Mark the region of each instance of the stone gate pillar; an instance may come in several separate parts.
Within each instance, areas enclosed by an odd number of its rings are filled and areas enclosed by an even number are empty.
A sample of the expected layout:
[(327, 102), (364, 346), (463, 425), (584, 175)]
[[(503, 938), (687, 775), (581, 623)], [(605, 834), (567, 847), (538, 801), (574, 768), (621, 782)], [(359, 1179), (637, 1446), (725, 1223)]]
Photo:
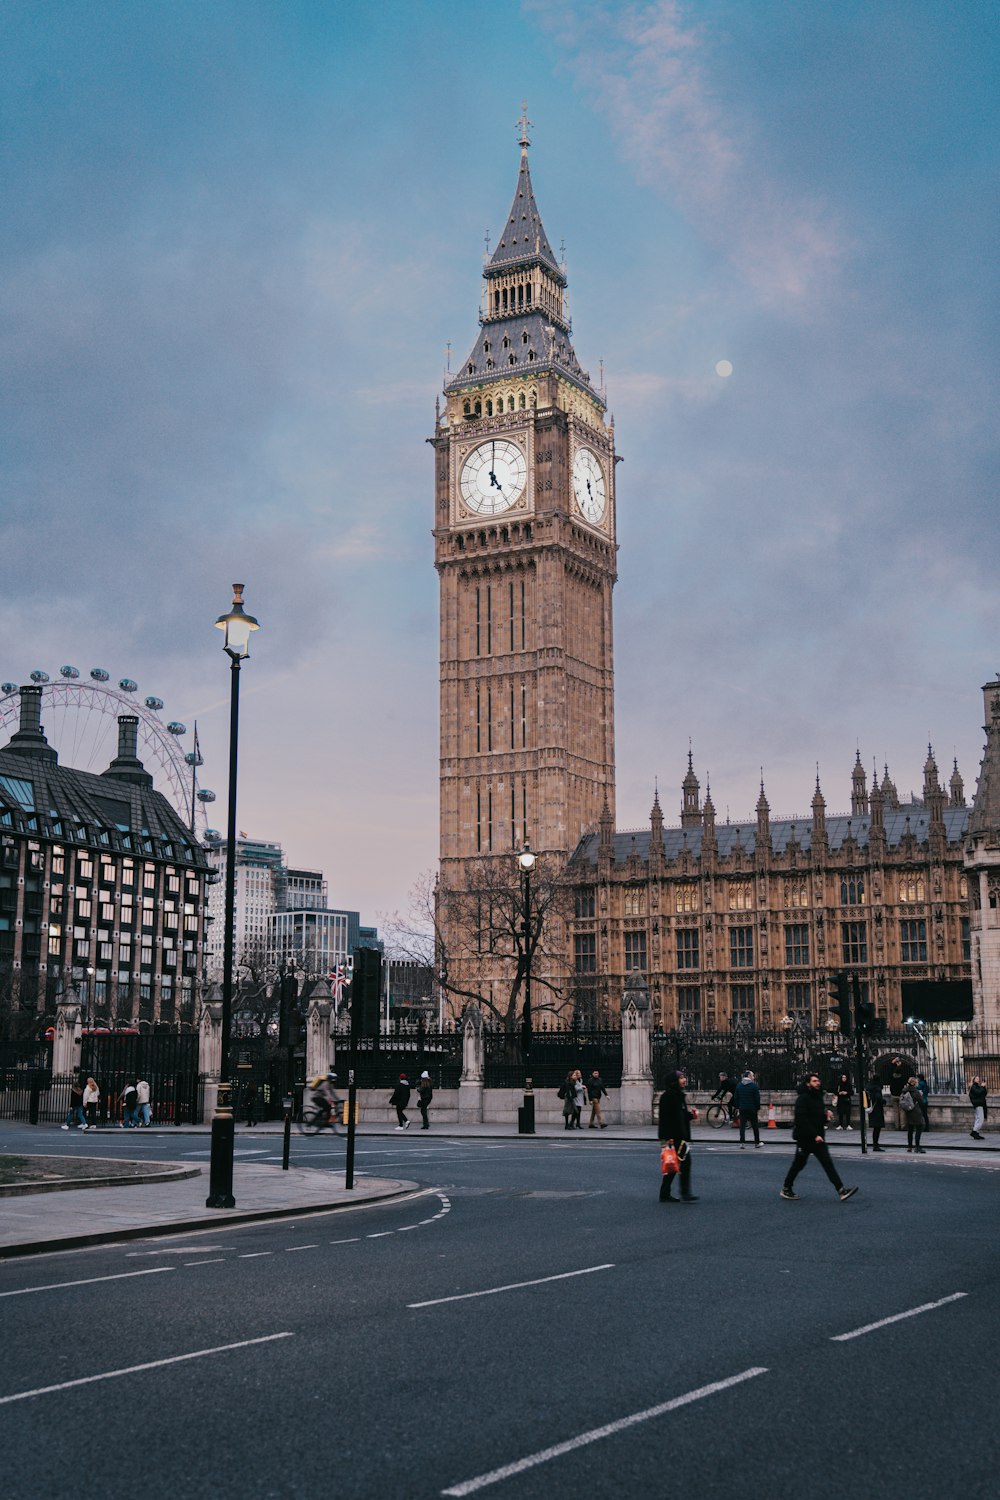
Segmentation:
[(482, 1014), (477, 1002), (471, 1002), (466, 1008), (463, 1020), (463, 1067), (459, 1085), (458, 1117), (460, 1123), (483, 1123), (484, 1052)]
[(212, 984), (204, 1004), (199, 1029), (199, 1077), (204, 1087), (204, 1120), (211, 1120), (215, 1114), (217, 1103), (222, 1050), (222, 1002), (219, 984)]
[(82, 1033), (81, 1004), (75, 990), (71, 988), (58, 998), (54, 1031), (52, 1072), (54, 1077), (67, 1077), (75, 1074), (80, 1066)]
[(621, 1120), (622, 1124), (650, 1124), (652, 1117), (653, 1079), (651, 1060), (651, 1018), (648, 988), (645, 978), (639, 972), (629, 975), (622, 999), (622, 1029), (623, 1063), (620, 1097)]
[[(327, 982), (322, 980), (315, 984), (310, 994), (306, 1025), (306, 1079), (330, 1072), (333, 1060), (333, 1049), (331, 1031), (332, 1000)], [(346, 1076), (341, 1082), (347, 1083)]]

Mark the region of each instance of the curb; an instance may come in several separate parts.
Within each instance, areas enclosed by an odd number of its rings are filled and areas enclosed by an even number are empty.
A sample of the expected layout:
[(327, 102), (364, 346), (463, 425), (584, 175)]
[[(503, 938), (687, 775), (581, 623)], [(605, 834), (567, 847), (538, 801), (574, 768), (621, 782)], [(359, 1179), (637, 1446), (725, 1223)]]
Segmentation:
[(132, 1176), (99, 1176), (78, 1179), (68, 1178), (57, 1178), (42, 1182), (0, 1186), (0, 1198), (7, 1198), (62, 1191), (148, 1185), (156, 1183), (189, 1179), (201, 1175), (201, 1167), (169, 1167), (159, 1173), (150, 1167)]
[(217, 1209), (214, 1216), (139, 1226), (16, 1244), (0, 1247), (0, 1264), (8, 1260), (38, 1254), (48, 1254), (154, 1237), (167, 1237), (201, 1230), (252, 1224), (258, 1222), (326, 1213), (401, 1199), (423, 1190), (418, 1183), (399, 1182), (394, 1190), (376, 1194), (353, 1203), (345, 1202), (256, 1210), (243, 1213)]

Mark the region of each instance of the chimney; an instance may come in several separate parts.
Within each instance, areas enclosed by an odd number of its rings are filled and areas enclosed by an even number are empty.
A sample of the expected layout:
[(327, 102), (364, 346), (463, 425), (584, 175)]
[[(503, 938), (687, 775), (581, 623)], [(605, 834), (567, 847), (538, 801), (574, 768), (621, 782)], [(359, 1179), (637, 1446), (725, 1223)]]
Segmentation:
[(118, 720), (119, 731), (118, 738), (118, 754), (103, 775), (135, 784), (149, 787), (153, 786), (153, 779), (137, 756), (138, 728), (138, 715), (119, 715)]
[(56, 763), (58, 759), (56, 751), (49, 746), (41, 726), (40, 717), (42, 688), (39, 684), (20, 687), (20, 725), (5, 749), (7, 753), (13, 753), (33, 759)]

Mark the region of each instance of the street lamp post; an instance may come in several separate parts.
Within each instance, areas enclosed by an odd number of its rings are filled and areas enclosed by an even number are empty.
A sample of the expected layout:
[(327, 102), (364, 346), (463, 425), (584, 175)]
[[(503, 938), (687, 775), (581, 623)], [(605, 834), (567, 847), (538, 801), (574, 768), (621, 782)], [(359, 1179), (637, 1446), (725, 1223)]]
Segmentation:
[(531, 874), (537, 860), (526, 839), (518, 858), (522, 887), (522, 930), (524, 997), (522, 1024), (522, 1053), (525, 1075), (524, 1100), (519, 1119), (519, 1133), (531, 1134), (535, 1132), (534, 1098), (531, 1073), (532, 1018), (531, 1007)]
[(231, 1096), (229, 1057), (232, 1005), (234, 954), (236, 848), (236, 822), (240, 663), (248, 657), (250, 636), (259, 626), (258, 621), (244, 610), (242, 599), (244, 584), (234, 584), (232, 609), (215, 622), (216, 627), (224, 631), (224, 649), (231, 662), (230, 740), (228, 814), (220, 1068), (216, 1108), (212, 1123), (210, 1169), (210, 1191), (205, 1206), (215, 1208), (231, 1208), (235, 1206), (233, 1190), (234, 1126)]

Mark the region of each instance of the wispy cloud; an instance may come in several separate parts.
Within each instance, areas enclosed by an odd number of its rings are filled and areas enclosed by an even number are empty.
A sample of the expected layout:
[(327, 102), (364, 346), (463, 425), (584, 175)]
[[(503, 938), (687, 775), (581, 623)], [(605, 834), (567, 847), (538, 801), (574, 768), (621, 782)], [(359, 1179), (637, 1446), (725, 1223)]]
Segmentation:
[(766, 175), (755, 147), (753, 118), (726, 111), (711, 80), (711, 55), (700, 27), (685, 20), (685, 8), (676, 0), (660, 0), (624, 7), (600, 4), (582, 12), (560, 0), (527, 0), (527, 7), (564, 50), (566, 65), (604, 114), (638, 179), (665, 194), (735, 265), (763, 303), (802, 307), (825, 286), (849, 253), (850, 243), (830, 210), (822, 202), (800, 196)]

